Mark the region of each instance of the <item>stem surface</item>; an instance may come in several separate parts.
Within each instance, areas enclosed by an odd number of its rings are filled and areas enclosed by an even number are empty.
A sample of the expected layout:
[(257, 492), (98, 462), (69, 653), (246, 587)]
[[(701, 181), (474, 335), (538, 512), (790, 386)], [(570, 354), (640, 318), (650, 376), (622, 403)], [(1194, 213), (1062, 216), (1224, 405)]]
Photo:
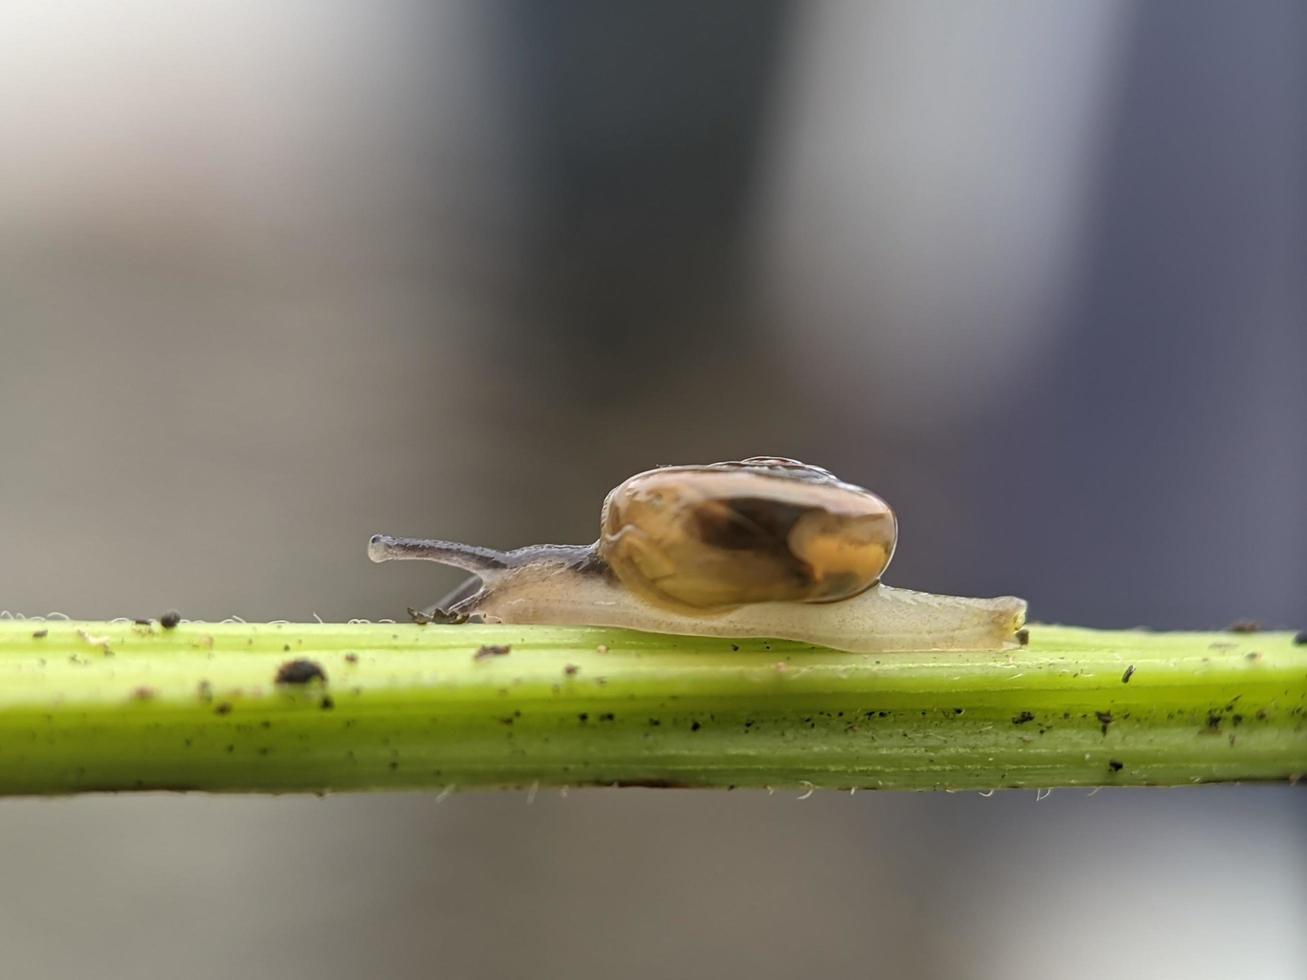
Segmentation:
[[(599, 785), (941, 789), (1161, 784), (1296, 779), (1307, 770), (1307, 648), (1288, 634), (1112, 632), (1032, 625), (1029, 646), (1007, 653), (848, 654), (779, 641), (703, 639), (573, 627), (340, 624), (151, 623), (0, 620), (0, 794), (53, 794), (108, 790), (293, 791)], [(508, 654), (481, 648), (511, 644)]]

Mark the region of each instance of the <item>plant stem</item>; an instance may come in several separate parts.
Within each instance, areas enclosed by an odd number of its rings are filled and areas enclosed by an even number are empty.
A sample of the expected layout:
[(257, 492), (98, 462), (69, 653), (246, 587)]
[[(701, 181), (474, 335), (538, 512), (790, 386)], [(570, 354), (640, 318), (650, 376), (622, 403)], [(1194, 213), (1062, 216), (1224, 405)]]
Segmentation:
[[(1029, 646), (1011, 653), (846, 654), (794, 643), (687, 638), (583, 628), (346, 624), (155, 624), (0, 620), (0, 794), (47, 794), (138, 789), (275, 792), (416, 788), (604, 785), (925, 789), (1183, 784), (1216, 781), (1295, 779), (1307, 770), (1307, 649), (1287, 634), (1110, 632), (1034, 625)], [(321, 667), (325, 682), (307, 665), (282, 669), (296, 658)], [(512, 645), (509, 653), (476, 652), (485, 645)]]

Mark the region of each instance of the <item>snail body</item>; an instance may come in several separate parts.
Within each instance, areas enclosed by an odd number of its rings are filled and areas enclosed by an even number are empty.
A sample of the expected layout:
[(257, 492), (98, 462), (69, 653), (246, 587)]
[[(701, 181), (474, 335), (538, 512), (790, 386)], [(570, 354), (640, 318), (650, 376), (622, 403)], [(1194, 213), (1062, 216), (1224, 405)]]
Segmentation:
[(474, 616), (491, 623), (606, 626), (685, 635), (792, 639), (854, 652), (1011, 648), (1025, 617), (1026, 602), (1015, 598), (973, 599), (893, 589), (880, 583), (897, 542), (897, 520), (889, 504), (868, 490), (841, 481), (824, 469), (777, 457), (756, 457), (737, 462), (659, 468), (635, 475), (612, 490), (602, 506), (600, 538), (592, 545), (540, 545), (502, 552), (444, 541), (373, 536), (368, 547), (371, 560), (424, 559), (464, 568), (480, 578), (481, 587), (446, 610), (457, 619)]

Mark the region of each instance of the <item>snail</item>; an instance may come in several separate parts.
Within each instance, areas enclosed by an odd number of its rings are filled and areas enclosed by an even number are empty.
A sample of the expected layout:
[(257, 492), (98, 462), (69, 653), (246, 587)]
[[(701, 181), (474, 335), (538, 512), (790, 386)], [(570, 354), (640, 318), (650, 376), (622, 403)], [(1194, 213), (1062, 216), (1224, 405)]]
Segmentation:
[(458, 623), (474, 616), (487, 623), (603, 626), (692, 636), (777, 638), (800, 641), (852, 652), (1007, 649), (1017, 645), (1027, 603), (1015, 597), (980, 599), (929, 594), (884, 586), (880, 581), (895, 552), (898, 520), (887, 502), (866, 489), (841, 481), (826, 469), (779, 457), (753, 457), (737, 462), (663, 467), (632, 475), (609, 493), (602, 507), (600, 538), (591, 545), (536, 545), (505, 552), (452, 542), (373, 535), (367, 552), (374, 562), (402, 559), (430, 560), (468, 570), (477, 576), (454, 594), (443, 618)]

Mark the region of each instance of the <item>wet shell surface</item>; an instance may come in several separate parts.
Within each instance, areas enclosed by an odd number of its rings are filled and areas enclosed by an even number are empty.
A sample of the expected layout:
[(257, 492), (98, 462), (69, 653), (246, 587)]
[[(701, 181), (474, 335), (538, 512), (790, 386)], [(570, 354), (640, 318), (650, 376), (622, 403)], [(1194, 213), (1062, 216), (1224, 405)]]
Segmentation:
[(680, 610), (724, 610), (758, 602), (831, 602), (853, 597), (876, 584), (893, 555), (897, 534), (896, 516), (885, 501), (867, 490), (839, 481), (826, 470), (787, 460), (756, 458), (737, 463), (667, 467), (637, 474), (615, 488), (604, 503), (598, 552), (621, 581), (649, 601)]

